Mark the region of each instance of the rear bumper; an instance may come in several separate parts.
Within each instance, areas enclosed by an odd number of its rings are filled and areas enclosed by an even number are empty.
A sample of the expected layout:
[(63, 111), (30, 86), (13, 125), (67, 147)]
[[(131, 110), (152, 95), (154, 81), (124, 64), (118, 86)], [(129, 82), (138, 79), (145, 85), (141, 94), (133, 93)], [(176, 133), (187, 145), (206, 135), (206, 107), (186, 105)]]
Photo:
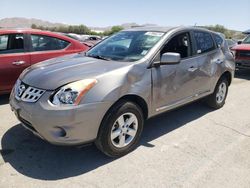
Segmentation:
[(38, 102), (34, 103), (30, 103), (19, 101), (14, 97), (13, 93), (11, 94), (10, 99), (10, 104), (12, 111), (14, 111), (16, 116), (25, 128), (26, 128), (32, 132), (37, 136), (53, 144), (58, 145), (79, 145), (83, 144), (88, 143), (96, 139), (98, 132), (102, 119), (107, 111), (112, 104), (104, 102), (97, 103), (85, 104), (77, 106), (64, 108), (60, 107), (56, 107), (48, 102), (48, 98), (51, 94), (46, 92)]

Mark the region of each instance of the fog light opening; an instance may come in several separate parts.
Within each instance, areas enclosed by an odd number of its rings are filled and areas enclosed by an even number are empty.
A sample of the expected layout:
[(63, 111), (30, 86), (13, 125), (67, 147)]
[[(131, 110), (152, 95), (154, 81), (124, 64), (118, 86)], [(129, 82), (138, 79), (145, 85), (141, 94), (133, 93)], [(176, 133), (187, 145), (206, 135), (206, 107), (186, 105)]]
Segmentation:
[(61, 137), (66, 137), (67, 133), (62, 127), (55, 127), (53, 132), (54, 136)]

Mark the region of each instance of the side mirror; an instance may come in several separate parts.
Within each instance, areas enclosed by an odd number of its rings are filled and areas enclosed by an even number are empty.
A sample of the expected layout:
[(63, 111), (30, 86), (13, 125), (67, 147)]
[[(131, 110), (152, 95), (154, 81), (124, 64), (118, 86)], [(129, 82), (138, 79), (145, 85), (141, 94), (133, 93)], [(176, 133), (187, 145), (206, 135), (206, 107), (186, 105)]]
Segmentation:
[(240, 44), (242, 44), (242, 41), (238, 41), (237, 43)]
[(160, 62), (161, 65), (174, 64), (178, 64), (180, 62), (181, 58), (179, 53), (175, 53), (170, 52), (162, 54)]

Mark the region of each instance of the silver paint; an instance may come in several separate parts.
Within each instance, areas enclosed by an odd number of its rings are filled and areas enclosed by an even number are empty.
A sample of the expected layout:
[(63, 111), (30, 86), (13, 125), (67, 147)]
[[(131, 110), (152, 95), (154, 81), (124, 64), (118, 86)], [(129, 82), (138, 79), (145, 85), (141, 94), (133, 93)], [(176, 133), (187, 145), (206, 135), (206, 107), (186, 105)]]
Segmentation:
[[(107, 111), (120, 99), (129, 96), (136, 96), (145, 102), (148, 113), (145, 117), (149, 118), (158, 114), (180, 106), (209, 95), (214, 91), (216, 84), (223, 73), (228, 72), (233, 79), (235, 67), (233, 57), (225, 43), (219, 48), (204, 54), (198, 54), (182, 60), (177, 64), (172, 64), (157, 66), (159, 63), (155, 58), (162, 46), (173, 36), (177, 33), (188, 31), (199, 30), (208, 32), (207, 30), (191, 27), (162, 28), (154, 27), (147, 28), (134, 28), (129, 30), (157, 31), (166, 32), (162, 38), (151, 50), (145, 57), (136, 62), (129, 62), (107, 61), (86, 57), (82, 54), (78, 54), (70, 55), (46, 61), (33, 66), (25, 70), (20, 77), (23, 82), (30, 86), (46, 90), (42, 97), (35, 103), (26, 103), (15, 99), (13, 89), (10, 99), (10, 104), (13, 110), (17, 111), (20, 117), (31, 123), (36, 130), (35, 134), (39, 134), (44, 139), (54, 144), (65, 145), (75, 145), (95, 140), (102, 120)], [(79, 106), (57, 107), (52, 104), (49, 99), (55, 90), (68, 83), (87, 78), (96, 78), (98, 82), (84, 97)], [(67, 133), (65, 137), (60, 137), (58, 132), (62, 128)]]

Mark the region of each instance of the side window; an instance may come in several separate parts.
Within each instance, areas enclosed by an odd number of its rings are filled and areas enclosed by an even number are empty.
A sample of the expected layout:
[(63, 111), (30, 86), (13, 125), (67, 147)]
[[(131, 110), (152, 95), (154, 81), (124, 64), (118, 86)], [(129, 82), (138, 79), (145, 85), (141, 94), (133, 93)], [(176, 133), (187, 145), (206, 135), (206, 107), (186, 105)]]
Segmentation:
[(24, 39), (23, 34), (11, 34), (7, 35), (0, 35), (0, 54), (15, 53), (19, 53), (24, 52)]
[(1, 35), (0, 38), (0, 51), (7, 50), (8, 46), (7, 47), (8, 43), (8, 35)]
[(188, 32), (174, 36), (166, 45), (165, 45), (161, 52), (161, 55), (168, 52), (180, 53), (181, 57), (182, 58), (186, 58), (190, 56), (192, 56), (192, 50), (190, 36)]
[(215, 42), (216, 42), (216, 46), (219, 47), (221, 47), (223, 42), (223, 40), (219, 35), (215, 34), (213, 34)]
[(200, 54), (208, 52), (212, 50), (214, 50), (215, 46), (214, 48), (214, 43), (212, 37), (210, 33), (199, 31), (194, 31), (194, 37), (196, 42), (197, 48), (197, 53)]
[(70, 43), (66, 41), (57, 38), (41, 35), (31, 35), (31, 39), (32, 45), (34, 51), (43, 51), (56, 50), (60, 50), (66, 48)]

